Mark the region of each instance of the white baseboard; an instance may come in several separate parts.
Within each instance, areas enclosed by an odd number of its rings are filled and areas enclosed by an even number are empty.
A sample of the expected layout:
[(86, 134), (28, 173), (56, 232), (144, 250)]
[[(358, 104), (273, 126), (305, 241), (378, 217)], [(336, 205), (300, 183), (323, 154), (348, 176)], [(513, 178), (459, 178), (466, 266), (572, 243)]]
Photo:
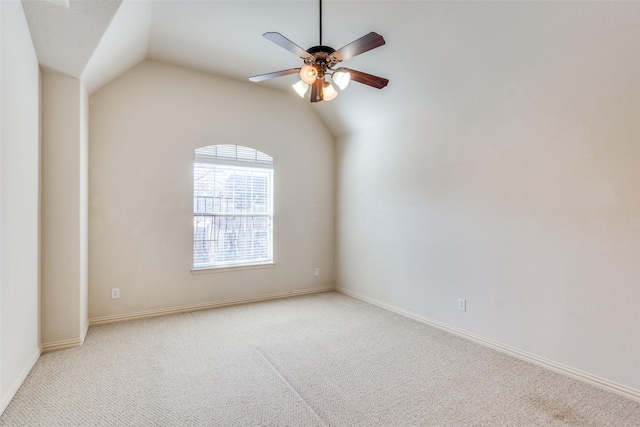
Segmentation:
[(41, 346), (41, 350), (43, 353), (67, 349), (81, 346), (83, 345), (87, 335), (89, 327), (89, 322), (87, 322), (83, 331), (81, 331), (81, 336), (78, 338), (47, 343), (43, 343)]
[(81, 346), (84, 341), (84, 337), (77, 338), (47, 343), (42, 343), (41, 348), (43, 353), (48, 352), (62, 350)]
[(482, 345), (512, 356), (530, 363), (573, 378), (605, 390), (622, 396), (635, 401), (640, 402), (640, 391), (613, 382), (535, 355), (481, 336), (448, 325), (411, 312), (388, 304), (347, 289), (336, 287), (335, 290), (344, 294), (388, 310), (398, 314), (429, 325)]
[(2, 399), (0, 403), (0, 416), (2, 414), (13, 398), (20, 388), (26, 378), (39, 358), (41, 354), (41, 350), (38, 348), (31, 357), (28, 361), (23, 371), (18, 379), (14, 383), (5, 396), (2, 396)]
[(87, 318), (86, 323), (84, 329), (81, 334), (81, 338), (80, 336), (81, 341), (80, 345), (83, 345), (85, 340), (88, 333), (89, 328), (90, 324), (89, 325), (89, 321)]
[(258, 297), (228, 300), (182, 306), (170, 308), (151, 310), (139, 312), (116, 315), (97, 317), (89, 319), (89, 325), (93, 325), (123, 321), (153, 317), (172, 314), (176, 314), (196, 311), (228, 306), (264, 301), (294, 296), (324, 292), (335, 290), (333, 286), (329, 287), (324, 287), (281, 292)]

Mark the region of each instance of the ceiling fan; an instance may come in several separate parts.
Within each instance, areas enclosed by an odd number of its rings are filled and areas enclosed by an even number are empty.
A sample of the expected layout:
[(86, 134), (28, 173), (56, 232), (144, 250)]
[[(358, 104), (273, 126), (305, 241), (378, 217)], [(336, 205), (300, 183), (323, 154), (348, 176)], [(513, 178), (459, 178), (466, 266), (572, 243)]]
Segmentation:
[(342, 90), (346, 89), (351, 80), (379, 89), (385, 88), (390, 80), (347, 68), (334, 68), (339, 63), (385, 44), (384, 38), (375, 32), (371, 32), (360, 38), (337, 50), (330, 47), (322, 45), (322, 0), (319, 0), (319, 45), (305, 50), (277, 32), (269, 32), (262, 34), (265, 38), (300, 57), (304, 62), (304, 66), (255, 76), (249, 78), (253, 83), (287, 75), (299, 73), (301, 80), (291, 86), (303, 98), (311, 86), (310, 102), (331, 101), (339, 94), (329, 82), (325, 81), (325, 76), (330, 76), (334, 83)]

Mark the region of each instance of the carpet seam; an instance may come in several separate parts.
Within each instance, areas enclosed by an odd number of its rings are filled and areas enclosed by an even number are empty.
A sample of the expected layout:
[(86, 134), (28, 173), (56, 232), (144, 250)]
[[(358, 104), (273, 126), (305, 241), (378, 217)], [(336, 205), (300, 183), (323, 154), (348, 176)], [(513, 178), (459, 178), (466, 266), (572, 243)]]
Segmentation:
[(326, 421), (322, 418), (295, 388), (282, 374), (273, 364), (267, 357), (260, 349), (261, 348), (256, 347), (255, 349), (256, 351), (268, 365), (271, 369), (286, 385), (290, 390), (298, 399), (302, 401), (311, 413), (325, 426), (329, 426)]

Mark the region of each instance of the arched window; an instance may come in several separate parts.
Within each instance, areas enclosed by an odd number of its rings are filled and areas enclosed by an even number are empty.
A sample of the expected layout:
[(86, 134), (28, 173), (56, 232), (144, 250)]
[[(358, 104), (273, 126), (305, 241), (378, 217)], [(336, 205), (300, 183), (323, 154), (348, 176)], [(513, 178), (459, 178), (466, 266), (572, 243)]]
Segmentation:
[(194, 161), (194, 242), (193, 263), (194, 269), (199, 269), (272, 263), (273, 259), (273, 158), (252, 148), (236, 145), (212, 145), (196, 149)]

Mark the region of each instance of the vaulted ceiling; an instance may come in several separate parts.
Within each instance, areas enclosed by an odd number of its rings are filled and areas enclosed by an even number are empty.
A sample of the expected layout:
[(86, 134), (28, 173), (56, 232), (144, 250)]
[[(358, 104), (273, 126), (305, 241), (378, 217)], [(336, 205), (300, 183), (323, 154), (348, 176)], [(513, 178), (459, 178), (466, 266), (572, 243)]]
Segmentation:
[[(148, 58), (193, 68), (250, 84), (267, 86), (289, 92), (293, 100), (315, 110), (336, 136), (363, 129), (371, 125), (442, 107), (453, 99), (470, 96), (486, 83), (503, 81), (534, 68), (542, 61), (550, 61), (574, 49), (586, 49), (600, 39), (613, 36), (610, 31), (598, 30), (607, 19), (607, 2), (585, 8), (573, 2), (496, 2), (323, 0), (323, 44), (337, 49), (374, 30), (385, 38), (387, 44), (344, 62), (345, 66), (390, 79), (389, 85), (380, 91), (354, 82), (333, 101), (313, 104), (299, 98), (289, 87), (298, 79), (293, 75), (259, 83), (249, 83), (249, 76), (301, 66), (301, 59), (262, 37), (264, 32), (279, 32), (305, 49), (318, 44), (319, 29), (318, 2), (314, 0), (282, 1), (261, 0), (257, 1), (104, 0), (100, 1), (66, 0), (30, 0), (23, 3), (38, 58), (43, 69), (83, 78), (90, 94), (144, 59)], [(634, 19), (614, 24), (621, 29), (637, 24)]]

